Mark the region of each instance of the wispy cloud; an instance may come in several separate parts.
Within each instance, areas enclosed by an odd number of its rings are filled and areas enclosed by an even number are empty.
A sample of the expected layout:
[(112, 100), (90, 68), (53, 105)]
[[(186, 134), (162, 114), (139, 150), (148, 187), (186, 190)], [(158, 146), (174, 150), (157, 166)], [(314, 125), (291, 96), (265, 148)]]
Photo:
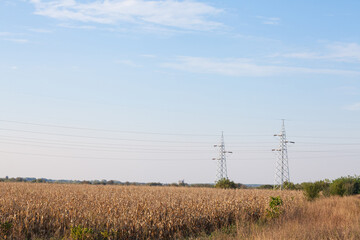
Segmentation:
[(0, 36), (10, 36), (11, 34), (12, 33), (6, 32), (0, 32)]
[(5, 0), (1, 2), (6, 6), (16, 6), (17, 3), (15, 1), (11, 1)]
[(360, 102), (358, 103), (356, 103), (346, 106), (345, 109), (351, 111), (360, 111)]
[(336, 44), (330, 45), (327, 47), (331, 50), (331, 54), (328, 56), (331, 58), (333, 58), (344, 61), (360, 61), (360, 45), (356, 43), (340, 43)]
[(29, 28), (28, 31), (39, 33), (51, 33), (54, 31), (46, 29), (34, 28)]
[(157, 56), (153, 54), (142, 54), (139, 56), (146, 58), (156, 58)]
[(265, 64), (259, 64), (249, 59), (219, 59), (196, 57), (183, 56), (177, 58), (176, 61), (164, 63), (161, 66), (184, 71), (192, 72), (210, 74), (215, 74), (228, 76), (249, 77), (257, 77), (274, 76), (290, 74), (318, 74), (353, 75), (360, 75), (360, 72), (343, 70), (299, 67), (284, 66)]
[(219, 28), (222, 24), (218, 22), (210, 20), (210, 17), (219, 14), (222, 10), (209, 5), (205, 3), (193, 0), (194, 1), (154, 0), (107, 0), (82, 2), (74, 0), (54, 0), (50, 1), (34, 0), (29, 0), (36, 7), (35, 14), (50, 17), (56, 19), (77, 21), (85, 23), (116, 24), (126, 23), (140, 25), (155, 25), (193, 30), (213, 30)]
[(276, 17), (270, 17), (258, 16), (256, 17), (262, 21), (262, 24), (273, 25), (278, 25), (280, 22), (280, 18)]
[(23, 34), (14, 33), (10, 32), (0, 32), (0, 40), (13, 42), (15, 43), (19, 43), (23, 44), (24, 43), (28, 43), (29, 41), (28, 39), (22, 38), (24, 36), (22, 36)]
[(359, 95), (359, 93), (360, 93), (358, 88), (353, 86), (341, 86), (343, 87), (339, 87), (337, 90), (341, 93), (345, 95)]
[(12, 38), (4, 38), (1, 40), (10, 41), (16, 43), (25, 44), (23, 43), (27, 43), (30, 41), (26, 39)]
[(283, 54), (278, 55), (280, 56), (289, 58), (308, 59), (319, 59), (336, 61), (349, 62), (360, 62), (360, 45), (356, 43), (333, 43), (335, 44), (330, 44), (325, 46), (325, 50), (326, 49), (324, 53), (314, 52), (298, 52)]
[(79, 29), (92, 30), (96, 29), (96, 27), (91, 25), (77, 25), (65, 23), (62, 23), (58, 24), (58, 26), (66, 28), (75, 29)]
[(142, 66), (138, 64), (131, 60), (127, 60), (127, 59), (125, 60), (117, 60), (116, 63), (123, 65), (125, 65), (131, 67), (140, 67)]

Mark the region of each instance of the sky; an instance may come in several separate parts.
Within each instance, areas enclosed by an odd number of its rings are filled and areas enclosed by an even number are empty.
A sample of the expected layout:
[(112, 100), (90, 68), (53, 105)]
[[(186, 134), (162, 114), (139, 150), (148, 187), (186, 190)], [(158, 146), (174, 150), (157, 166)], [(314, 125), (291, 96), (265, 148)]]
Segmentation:
[(218, 150), (212, 146), (219, 143), (222, 130), (224, 133), (226, 149), (234, 153), (227, 156), (228, 177), (236, 182), (248, 184), (274, 183), (276, 155), (270, 150), (279, 146), (279, 138), (272, 136), (281, 130), (281, 119), (285, 119), (288, 140), (295, 141), (288, 149), (291, 182), (302, 182), (358, 174), (360, 166), (360, 35), (358, 30), (360, 2), (355, 0), (283, 1), (278, 0), (232, 1), (196, 0), (186, 1), (160, 0), (0, 0), (0, 177), (27, 177), (88, 180), (99, 179), (126, 181), (171, 183), (183, 179), (188, 183), (213, 183), (216, 179), (217, 163), (211, 159), (218, 156)]

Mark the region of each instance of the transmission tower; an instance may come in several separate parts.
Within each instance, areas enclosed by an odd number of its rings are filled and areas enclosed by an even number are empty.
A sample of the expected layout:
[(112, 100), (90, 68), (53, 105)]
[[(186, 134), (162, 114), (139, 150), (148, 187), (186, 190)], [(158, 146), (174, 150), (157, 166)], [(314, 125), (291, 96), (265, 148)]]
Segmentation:
[(217, 160), (218, 162), (218, 166), (216, 178), (216, 181), (218, 181), (225, 178), (226, 179), (228, 179), (227, 172), (226, 158), (226, 154), (231, 153), (233, 152), (229, 151), (226, 151), (225, 149), (224, 136), (222, 131), (221, 139), (221, 143), (219, 144), (214, 145), (214, 147), (218, 147), (219, 149), (219, 157), (217, 158), (213, 158), (213, 160)]
[(290, 182), (289, 166), (288, 161), (287, 144), (290, 143), (296, 143), (294, 142), (286, 140), (285, 121), (286, 120), (282, 119), (282, 128), (280, 134), (274, 134), (274, 136), (278, 136), (280, 139), (280, 143), (279, 148), (271, 150), (277, 152), (277, 158), (275, 172), (275, 181), (274, 188), (276, 189), (280, 189), (280, 190), (284, 188), (284, 182)]

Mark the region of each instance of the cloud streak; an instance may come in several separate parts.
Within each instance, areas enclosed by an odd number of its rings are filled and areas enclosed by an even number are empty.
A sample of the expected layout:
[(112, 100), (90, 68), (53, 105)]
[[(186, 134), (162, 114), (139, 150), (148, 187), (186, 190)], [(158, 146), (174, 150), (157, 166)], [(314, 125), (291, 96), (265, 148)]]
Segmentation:
[(23, 43), (27, 43), (30, 42), (26, 39), (11, 38), (6, 38), (2, 40), (10, 41), (16, 43), (25, 44)]
[(182, 29), (207, 31), (217, 29), (223, 25), (218, 22), (208, 19), (222, 12), (223, 11), (202, 2), (192, 1), (158, 0), (160, 1), (148, 0), (109, 0), (95, 1), (83, 3), (73, 0), (54, 0), (50, 1), (34, 0), (29, 1), (35, 5), (35, 14), (61, 20), (68, 20), (86, 23), (111, 24), (115, 25), (118, 24), (155, 25)]
[(262, 24), (271, 25), (278, 25), (280, 22), (280, 18), (276, 17), (270, 17), (258, 16), (256, 17), (262, 21)]
[(308, 52), (298, 52), (278, 55), (280, 56), (290, 58), (305, 59), (322, 60), (326, 60), (346, 62), (360, 62), (360, 45), (356, 43), (334, 43), (336, 44), (331, 44), (326, 46), (326, 53)]
[(22, 34), (7, 32), (0, 32), (0, 40), (4, 41), (8, 41), (10, 42), (24, 44), (24, 43), (28, 43), (29, 41), (28, 39), (22, 38), (21, 37)]
[(54, 31), (46, 29), (34, 28), (29, 28), (28, 31), (39, 33), (51, 33)]
[(282, 66), (274, 65), (258, 64), (249, 59), (218, 59), (197, 57), (181, 56), (183, 57), (178, 57), (176, 61), (172, 62), (163, 63), (162, 66), (168, 68), (191, 72), (209, 74), (215, 74), (227, 76), (244, 77), (260, 77), (275, 76), (291, 74), (320, 74), (343, 75), (360, 75), (360, 72), (343, 70), (299, 67)]
[(360, 101), (359, 103), (355, 103), (351, 105), (346, 106), (345, 109), (351, 111), (360, 111)]
[(0, 36), (10, 36), (11, 34), (12, 33), (6, 32), (0, 32)]

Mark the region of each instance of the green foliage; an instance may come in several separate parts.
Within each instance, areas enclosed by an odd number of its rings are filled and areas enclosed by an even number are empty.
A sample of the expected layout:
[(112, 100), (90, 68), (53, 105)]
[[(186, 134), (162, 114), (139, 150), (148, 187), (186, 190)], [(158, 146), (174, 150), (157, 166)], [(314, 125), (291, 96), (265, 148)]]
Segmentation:
[(326, 179), (324, 180), (323, 180), (315, 182), (315, 183), (321, 190), (323, 196), (328, 197), (330, 196), (330, 180)]
[(191, 184), (188, 186), (193, 187), (209, 188), (213, 188), (215, 186), (211, 184)]
[(237, 186), (234, 182), (229, 180), (230, 179), (223, 178), (221, 179), (220, 180), (216, 182), (215, 187), (216, 188), (230, 189), (234, 189), (238, 187)]
[(317, 181), (313, 183), (309, 183), (309, 182), (301, 184), (304, 191), (304, 194), (309, 201), (311, 201), (319, 197), (321, 192), (322, 192), (322, 195), (326, 197), (330, 196), (330, 182), (328, 179), (324, 179), (326, 180)]
[(148, 186), (162, 186), (162, 184), (158, 182), (151, 182), (146, 184)]
[(3, 222), (5, 223), (0, 223), (0, 235), (1, 239), (7, 239), (11, 234), (11, 232), (13, 225), (11, 222), (7, 221)]
[(294, 183), (285, 181), (283, 184), (283, 188), (287, 190), (296, 190), (296, 185)]
[(80, 225), (79, 226), (75, 226), (71, 228), (71, 238), (74, 240), (79, 240), (92, 239), (93, 237), (94, 231), (90, 228), (85, 228)]
[(360, 192), (360, 181), (359, 177), (355, 177), (349, 176), (347, 177), (342, 177), (335, 180), (330, 184), (330, 194), (333, 195), (346, 196), (350, 195), (359, 194)]
[(42, 178), (38, 179), (37, 178), (35, 182), (38, 183), (46, 183), (46, 180)]
[(239, 183), (236, 183), (236, 188), (241, 189), (247, 189), (247, 186), (243, 184)]
[(318, 198), (321, 190), (321, 186), (320, 184), (312, 183), (303, 183), (304, 195), (306, 196), (307, 200), (312, 201), (317, 198)]
[(99, 235), (94, 239), (100, 239), (104, 240), (117, 239), (119, 238), (118, 232), (112, 229), (113, 230), (107, 231), (108, 230), (101, 231)]
[(283, 205), (283, 201), (280, 196), (276, 196), (278, 197), (270, 197), (269, 208), (268, 210), (267, 208), (267, 216), (272, 219), (275, 218), (279, 217), (281, 213), (281, 206)]
[(267, 185), (262, 185), (257, 188), (259, 189), (272, 189), (275, 187), (273, 185), (265, 184)]

